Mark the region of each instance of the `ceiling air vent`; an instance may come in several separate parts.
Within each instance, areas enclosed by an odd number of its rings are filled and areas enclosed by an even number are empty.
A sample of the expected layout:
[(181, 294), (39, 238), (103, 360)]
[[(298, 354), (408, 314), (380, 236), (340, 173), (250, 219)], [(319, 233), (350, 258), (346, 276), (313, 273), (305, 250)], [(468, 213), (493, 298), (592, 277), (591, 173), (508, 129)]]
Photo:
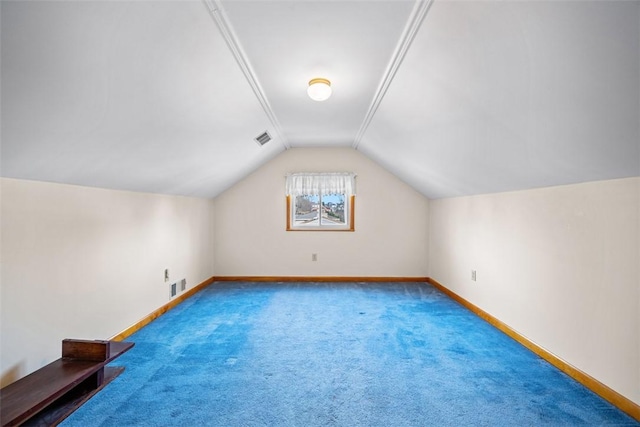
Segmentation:
[(265, 131), (265, 132), (255, 138), (255, 140), (258, 144), (262, 146), (264, 145), (272, 139), (270, 135), (269, 135), (267, 131)]

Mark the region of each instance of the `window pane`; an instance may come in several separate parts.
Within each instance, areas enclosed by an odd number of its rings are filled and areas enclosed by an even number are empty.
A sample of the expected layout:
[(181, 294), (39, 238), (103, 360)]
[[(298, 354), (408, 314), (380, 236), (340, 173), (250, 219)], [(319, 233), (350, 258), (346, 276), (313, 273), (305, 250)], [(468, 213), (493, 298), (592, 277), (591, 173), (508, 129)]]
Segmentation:
[(345, 194), (333, 194), (331, 195), (322, 195), (322, 225), (346, 225), (345, 214)]
[(317, 195), (298, 195), (295, 199), (295, 203), (293, 208), (294, 212), (294, 226), (318, 226), (319, 224), (318, 218), (320, 197)]

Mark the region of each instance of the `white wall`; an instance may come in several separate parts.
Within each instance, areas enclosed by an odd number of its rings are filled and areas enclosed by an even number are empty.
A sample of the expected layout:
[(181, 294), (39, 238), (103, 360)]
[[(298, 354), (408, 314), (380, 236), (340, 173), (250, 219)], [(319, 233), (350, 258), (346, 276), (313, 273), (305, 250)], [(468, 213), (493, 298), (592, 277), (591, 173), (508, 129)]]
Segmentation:
[[(350, 148), (297, 148), (288, 150), (216, 198), (215, 211), (215, 275), (294, 276), (428, 276), (427, 250), (428, 200), (360, 153)], [(357, 192), (355, 204), (355, 232), (286, 232), (285, 174), (291, 172), (322, 172), (349, 171), (357, 173)], [(318, 253), (318, 261), (311, 262), (311, 253)]]
[[(531, 190), (430, 201), (430, 251), (431, 277), (510, 326), (534, 342), (632, 400), (640, 405), (640, 177)], [(477, 282), (470, 281), (472, 268), (477, 270)]]
[(65, 338), (107, 339), (144, 317), (170, 300), (169, 284), (163, 281), (164, 268), (169, 268), (172, 282), (185, 277), (189, 288), (213, 276), (213, 200), (127, 192), (12, 179), (1, 179), (1, 247), (2, 251), (1, 290), (1, 378), (4, 385), (60, 357), (61, 340)]

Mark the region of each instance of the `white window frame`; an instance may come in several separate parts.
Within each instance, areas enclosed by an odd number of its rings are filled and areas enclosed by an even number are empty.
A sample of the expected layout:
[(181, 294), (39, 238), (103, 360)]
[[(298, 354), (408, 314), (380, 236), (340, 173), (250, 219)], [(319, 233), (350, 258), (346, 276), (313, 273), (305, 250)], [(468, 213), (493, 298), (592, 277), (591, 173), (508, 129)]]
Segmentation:
[[(338, 173), (293, 173), (287, 175), (286, 188), (286, 208), (287, 216), (286, 231), (355, 231), (355, 174), (350, 172), (340, 172)], [(318, 196), (319, 210), (322, 205), (322, 197), (333, 194), (344, 194), (344, 225), (322, 224), (322, 212), (318, 211), (318, 225), (295, 225), (295, 201), (297, 196), (304, 195)]]

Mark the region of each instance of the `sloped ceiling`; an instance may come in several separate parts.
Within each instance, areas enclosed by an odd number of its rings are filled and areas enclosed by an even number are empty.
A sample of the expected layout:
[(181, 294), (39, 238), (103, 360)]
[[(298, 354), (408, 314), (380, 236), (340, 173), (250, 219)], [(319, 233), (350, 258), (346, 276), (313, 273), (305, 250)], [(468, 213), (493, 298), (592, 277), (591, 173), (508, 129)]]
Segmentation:
[[(213, 197), (289, 147), (336, 146), (357, 148), (431, 199), (640, 175), (640, 2), (634, 1), (368, 1), (60, 1), (1, 1), (1, 176), (138, 191)], [(334, 93), (330, 99), (319, 104), (306, 97), (307, 81), (316, 76), (330, 78)], [(274, 139), (262, 147), (252, 139), (267, 129)]]
[(532, 1), (502, 2), (481, 1), (477, 2), (437, 2), (433, 5), (373, 120), (359, 149), (432, 198), (513, 190), (640, 175), (640, 3), (615, 1)]

